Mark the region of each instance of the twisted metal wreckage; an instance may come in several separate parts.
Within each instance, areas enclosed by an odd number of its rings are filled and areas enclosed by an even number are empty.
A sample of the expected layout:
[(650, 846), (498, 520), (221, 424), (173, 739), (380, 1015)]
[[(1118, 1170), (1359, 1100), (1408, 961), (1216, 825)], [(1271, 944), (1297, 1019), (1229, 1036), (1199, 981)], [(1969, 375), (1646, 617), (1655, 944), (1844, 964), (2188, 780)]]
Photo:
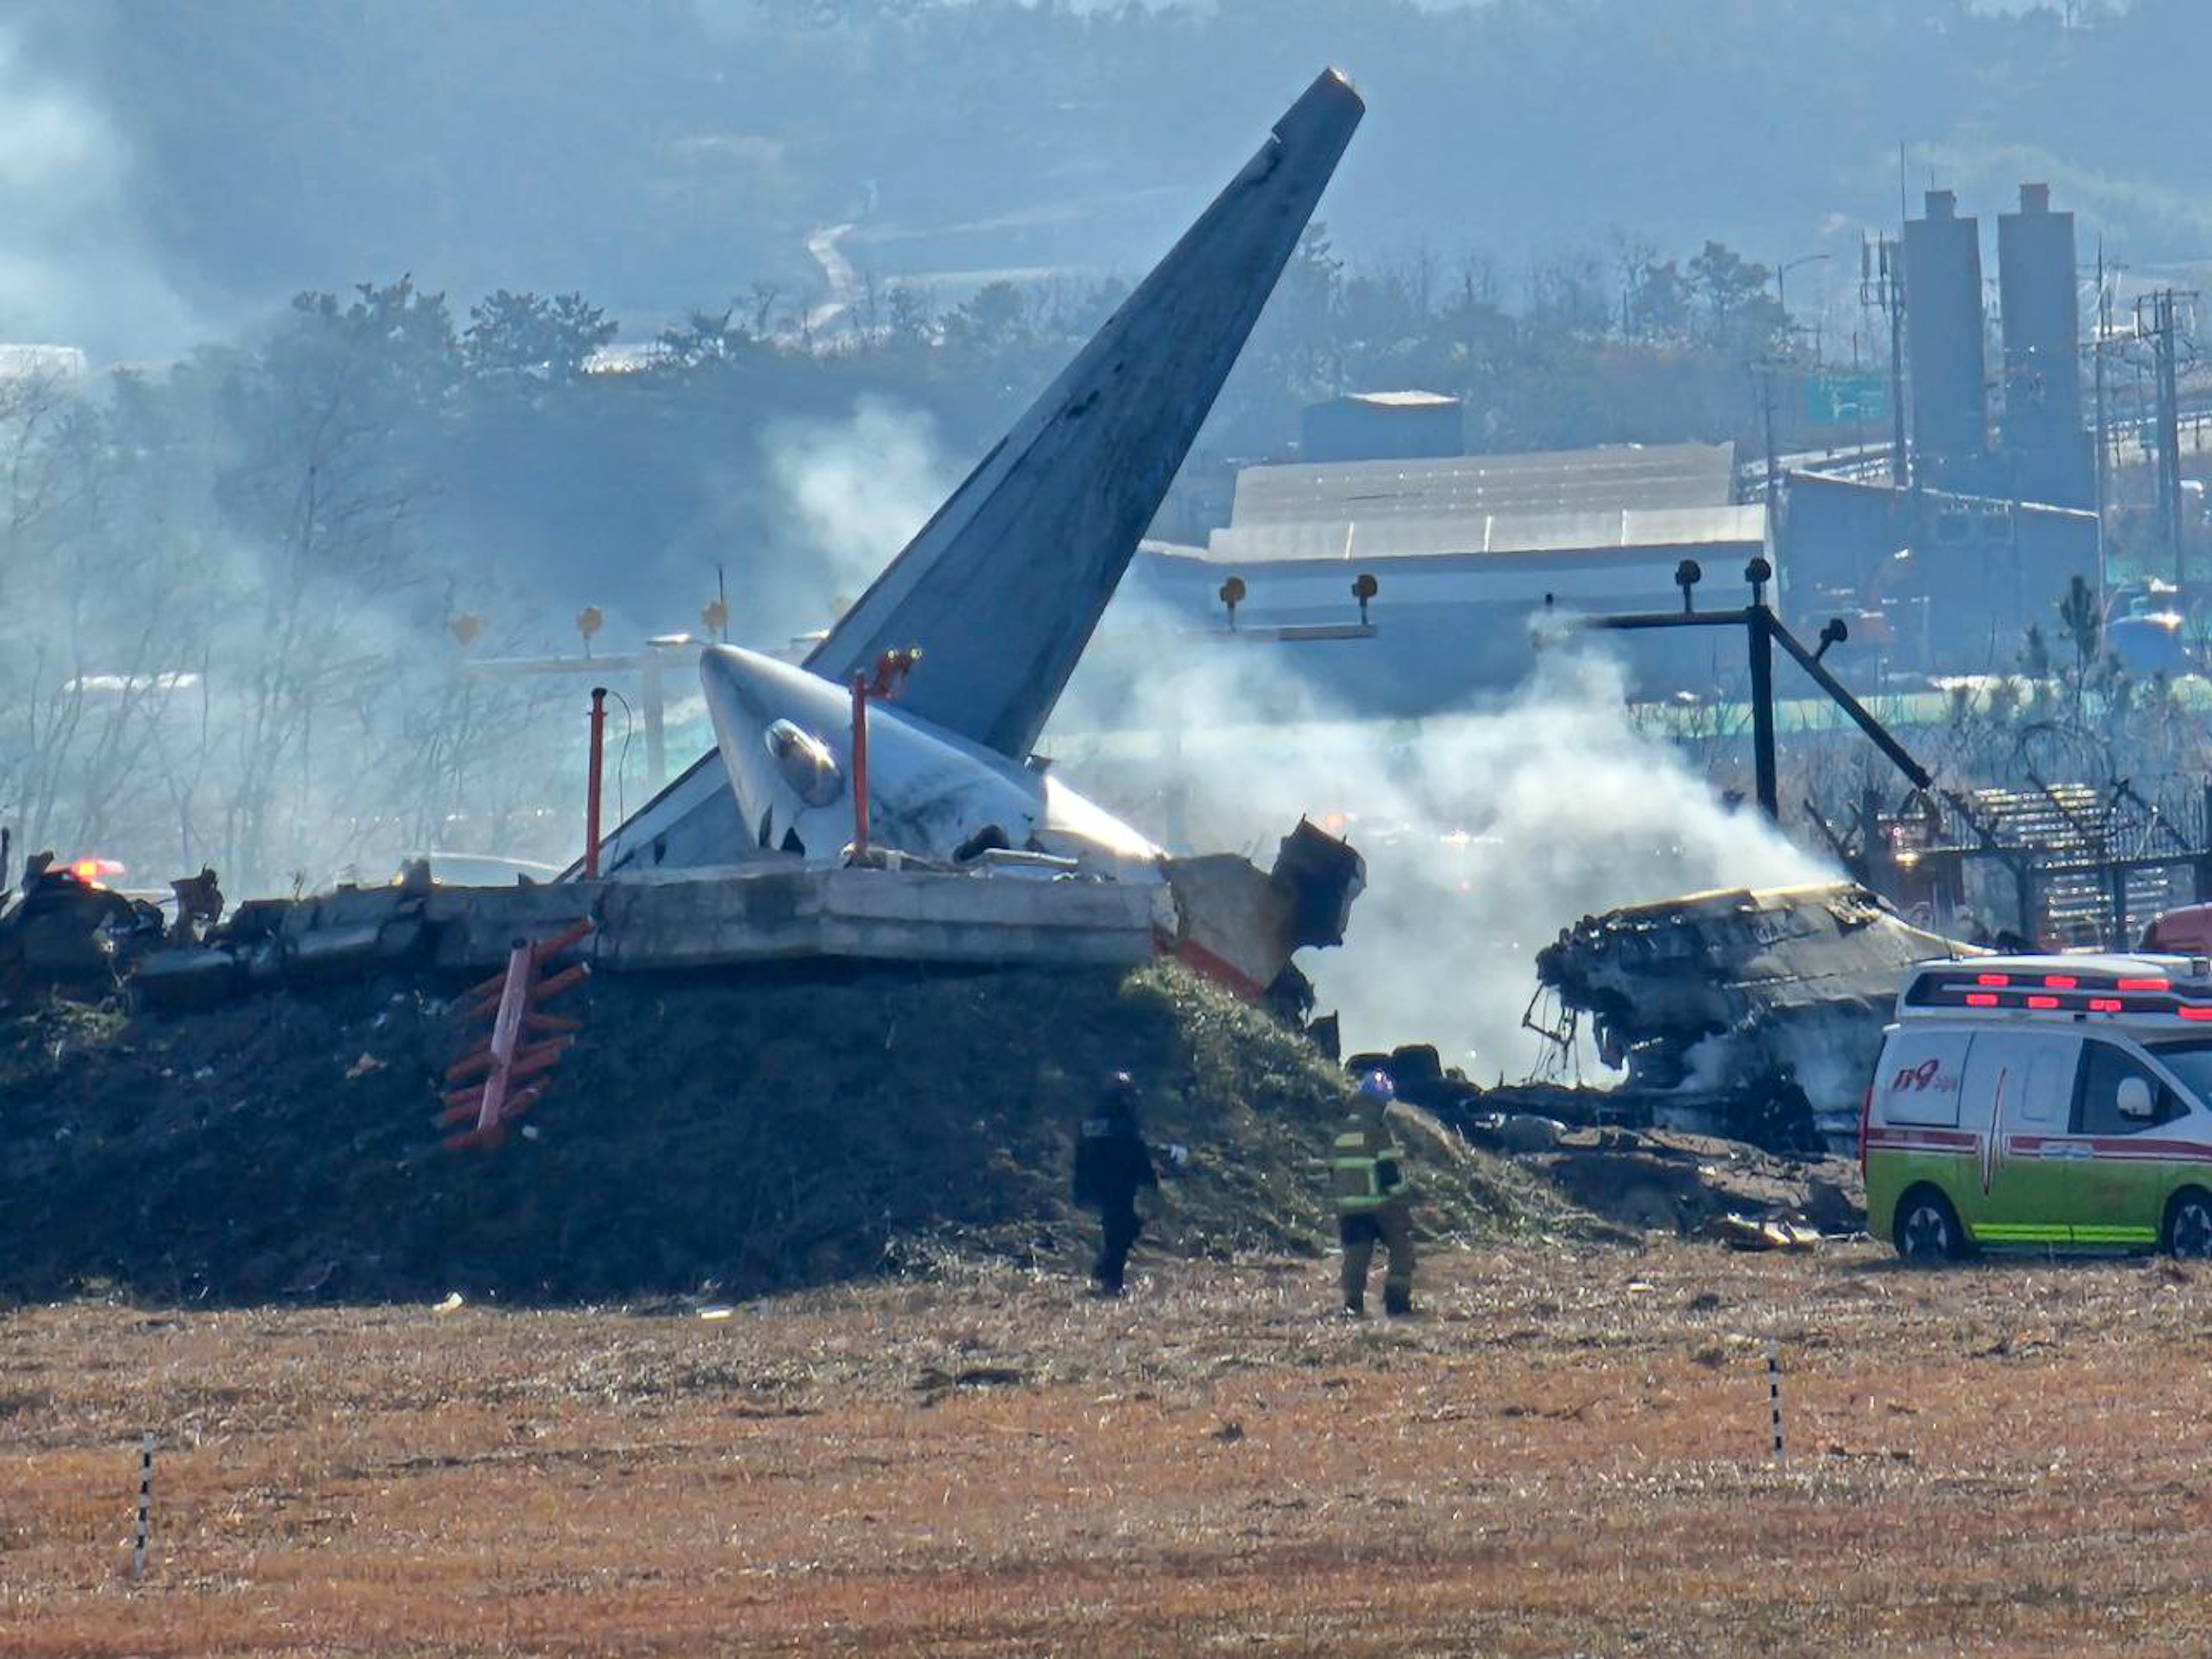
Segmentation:
[(1774, 890), (1714, 891), (1584, 917), (1537, 955), (1539, 983), (1557, 1000), (1564, 1017), (1547, 1034), (1569, 1046), (1587, 1014), (1600, 1060), (1627, 1074), (1610, 1097), (1617, 1111), (1783, 1147), (1848, 1149), (1856, 1133), (1860, 1101), (1902, 982), (1913, 963), (1978, 951), (1907, 922), (1870, 890), (1850, 881)]

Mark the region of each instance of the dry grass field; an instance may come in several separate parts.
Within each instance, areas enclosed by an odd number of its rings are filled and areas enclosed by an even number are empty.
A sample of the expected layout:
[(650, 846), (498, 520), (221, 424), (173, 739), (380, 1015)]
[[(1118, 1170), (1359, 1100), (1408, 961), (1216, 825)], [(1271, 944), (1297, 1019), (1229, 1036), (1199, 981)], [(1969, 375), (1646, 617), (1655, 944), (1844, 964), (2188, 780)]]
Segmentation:
[[(2212, 1642), (2212, 1504), (2206, 1494), (2212, 1276), (2154, 1264), (1984, 1267), (1906, 1274), (1866, 1246), (1786, 1261), (1674, 1243), (1642, 1253), (1511, 1244), (1429, 1263), (1424, 1319), (1352, 1326), (1329, 1317), (1326, 1265), (1261, 1262), (1146, 1271), (1126, 1303), (1092, 1304), (1070, 1282), (990, 1268), (745, 1305), (732, 1314), (329, 1309), (190, 1312), (79, 1303), (0, 1316), (0, 1655), (1022, 1654), (2202, 1654)], [(139, 1434), (160, 1433), (154, 1568), (138, 1586), (126, 1571)], [(1792, 1453), (1785, 1472), (1768, 1467), (1764, 1347), (1781, 1340)]]

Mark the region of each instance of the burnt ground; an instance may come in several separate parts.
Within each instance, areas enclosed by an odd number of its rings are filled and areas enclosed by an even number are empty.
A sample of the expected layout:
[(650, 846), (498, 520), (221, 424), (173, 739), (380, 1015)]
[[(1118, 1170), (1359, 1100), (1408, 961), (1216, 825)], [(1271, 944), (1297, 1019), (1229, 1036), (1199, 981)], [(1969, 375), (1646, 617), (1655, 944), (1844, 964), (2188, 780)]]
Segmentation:
[[(1176, 969), (1133, 971), (793, 970), (676, 979), (605, 977), (560, 1003), (586, 1026), (529, 1122), (538, 1133), (490, 1152), (446, 1153), (432, 1126), (441, 1074), (472, 1032), (447, 999), (456, 988), (395, 981), (267, 994), (192, 1014), (137, 1013), (52, 1000), (0, 1006), (0, 1297), (40, 1301), (90, 1290), (183, 1304), (437, 1298), (449, 1290), (517, 1302), (605, 1301), (698, 1293), (736, 1297), (884, 1272), (927, 1272), (951, 1254), (1074, 1269), (1094, 1228), (1066, 1201), (1073, 1131), (1104, 1073), (1127, 1067), (1145, 1083), (1148, 1138), (1188, 1146), (1191, 1166), (1162, 1194), (1148, 1244), (1189, 1256), (1317, 1252), (1333, 1234), (1318, 1159), (1344, 1100), (1344, 1079), (1306, 1045), (1253, 1011)], [(1426, 1142), (1427, 1224), (1440, 1237), (1589, 1226), (1534, 1176), (1437, 1138)]]

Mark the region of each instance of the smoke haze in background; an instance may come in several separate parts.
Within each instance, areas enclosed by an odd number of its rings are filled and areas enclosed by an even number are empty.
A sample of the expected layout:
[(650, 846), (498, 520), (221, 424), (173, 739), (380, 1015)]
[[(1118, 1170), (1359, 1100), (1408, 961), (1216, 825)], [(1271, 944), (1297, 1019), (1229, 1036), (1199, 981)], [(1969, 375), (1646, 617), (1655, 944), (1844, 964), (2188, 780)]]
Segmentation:
[[(2134, 268), (2197, 257), (2212, 201), (2171, 124), (2203, 82), (2202, 21), (2185, 0), (2078, 6), (2073, 28), (2048, 4), (1839, 6), (1818, 0), (1544, 0), (1540, 3), (1211, 0), (1152, 6), (1013, 4), (1004, 1), (549, 0), (536, 5), (11, 0), (1, 103), (11, 245), (51, 270), (64, 246), (134, 255), (79, 278), (120, 303), (9, 277), (0, 337), (62, 339), (106, 358), (164, 356), (178, 346), (174, 294), (251, 313), (307, 289), (408, 270), (465, 302), (497, 288), (582, 291), (631, 323), (629, 338), (764, 281), (803, 308), (827, 296), (807, 236), (858, 216), (848, 248), (864, 274), (966, 288), (988, 271), (1126, 272), (1182, 228), (1194, 155), (1249, 154), (1252, 131), (1325, 62), (1341, 64), (1376, 110), (1323, 216), (1360, 259), (1481, 246), (1515, 270), (1565, 241), (1596, 242), (1611, 228), (1692, 248), (1710, 234), (1767, 261), (1818, 246), (1834, 257), (1792, 282), (1801, 307), (1821, 299), (1851, 328), (1857, 233), (1895, 214), (1900, 140), (1915, 189), (1932, 167), (1967, 206), (2005, 206), (2039, 151), (2066, 164), (2061, 197)], [(1684, 159), (1739, 154), (1755, 134), (1759, 166), (1717, 172)]]
[[(1353, 721), (1296, 670), (1293, 653), (1346, 646), (1279, 647), (1199, 641), (1186, 621), (1121, 600), (1048, 733), (1064, 781), (1163, 836), (1165, 791), (1183, 792), (1193, 850), (1243, 850), (1264, 867), (1298, 817), (1345, 817), (1344, 834), (1366, 857), (1370, 885), (1354, 907), (1345, 946), (1300, 954), (1323, 1010), (1340, 1012), (1346, 1052), (1425, 1041), (1480, 1083), (1526, 1076), (1548, 1046), (1520, 1024), (1534, 994), (1535, 951), (1584, 915), (1716, 887), (1766, 886), (1832, 878), (1835, 872), (1787, 842), (1751, 809), (1730, 810), (1675, 750), (1631, 726), (1620, 665), (1587, 641), (1547, 649), (1533, 677), (1507, 699), (1418, 722)], [(1103, 732), (1181, 735), (1160, 759), (1123, 770), (1087, 734)], [(1254, 727), (1255, 716), (1296, 724), (1272, 732)]]
[(870, 585), (951, 494), (960, 477), (927, 416), (869, 396), (840, 420), (781, 421), (769, 428), (762, 444), (777, 504), (770, 517), (776, 544), (761, 562), (763, 614), (787, 635), (828, 627)]
[[(415, 507), (431, 489), (398, 416), (446, 399), (454, 370), (441, 308), (403, 284), (355, 303), (295, 307), (248, 343), (153, 373), (95, 382), (49, 367), (0, 373), (0, 817), (25, 850), (118, 860), (131, 884), (159, 892), (170, 877), (213, 863), (234, 896), (324, 886), (349, 865), (378, 880), (410, 851), (543, 853), (554, 806), (571, 798), (560, 771), (581, 755), (552, 684), (477, 674), (465, 656), (513, 653), (514, 604), (465, 558), (446, 560), (416, 534)], [(565, 811), (556, 845), (574, 844)]]
[(161, 274), (161, 260), (143, 232), (133, 199), (137, 186), (125, 144), (96, 99), (42, 65), (19, 28), (0, 24), (0, 220), (8, 228), (0, 252), (0, 341), (73, 346), (100, 361), (125, 351), (182, 351), (199, 335), (189, 308)]

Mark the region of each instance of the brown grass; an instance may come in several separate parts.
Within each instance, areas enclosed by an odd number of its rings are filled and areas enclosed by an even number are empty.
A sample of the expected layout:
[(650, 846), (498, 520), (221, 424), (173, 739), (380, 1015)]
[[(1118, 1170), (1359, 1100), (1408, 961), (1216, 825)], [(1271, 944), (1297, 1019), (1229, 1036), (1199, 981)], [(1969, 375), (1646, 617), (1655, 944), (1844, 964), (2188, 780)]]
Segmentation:
[[(1325, 1266), (1262, 1262), (1150, 1273), (1126, 1304), (1090, 1304), (1067, 1282), (996, 1269), (753, 1305), (731, 1317), (392, 1309), (177, 1314), (79, 1303), (0, 1320), (0, 1654), (1155, 1654), (2203, 1652), (2212, 1639), (2212, 1504), (2203, 1486), (2212, 1277), (2145, 1265), (1994, 1267), (1908, 1276), (1863, 1248), (1810, 1260), (1741, 1258), (1686, 1244), (1634, 1255), (1519, 1246), (1442, 1257), (1425, 1268), (1426, 1319), (1352, 1328), (1328, 1318)], [(138, 1433), (160, 1432), (155, 1567), (141, 1587), (126, 1577)], [(1765, 1466), (1765, 1340), (1783, 1341), (1793, 1462), (1783, 1474)]]

